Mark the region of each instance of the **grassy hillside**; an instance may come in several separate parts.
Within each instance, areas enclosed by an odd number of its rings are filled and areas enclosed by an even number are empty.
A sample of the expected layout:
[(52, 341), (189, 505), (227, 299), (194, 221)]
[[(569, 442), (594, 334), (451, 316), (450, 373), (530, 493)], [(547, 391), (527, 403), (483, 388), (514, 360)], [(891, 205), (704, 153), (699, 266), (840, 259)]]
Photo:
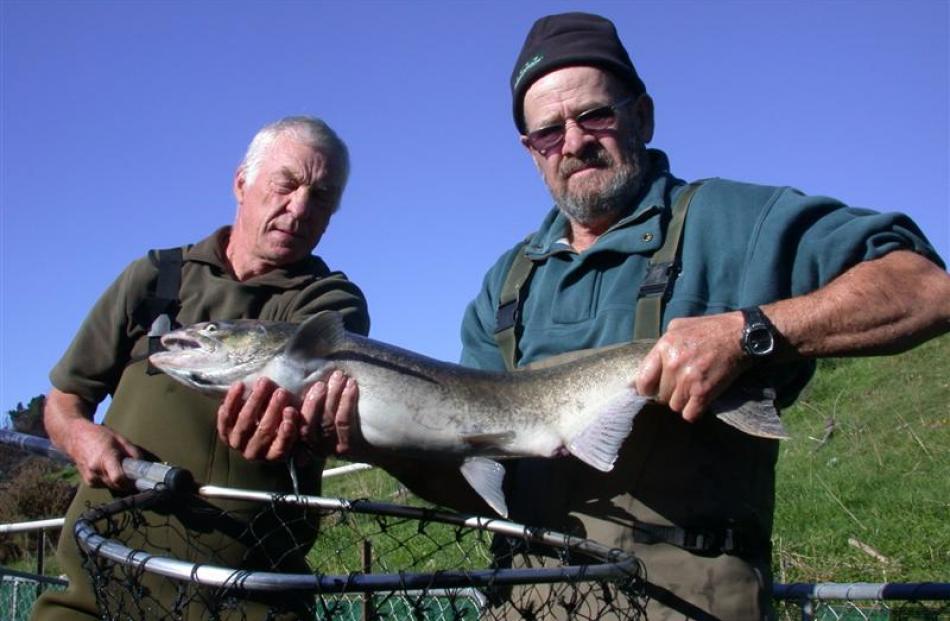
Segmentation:
[(776, 519), (773, 539), (775, 576), (778, 581), (946, 581), (950, 575), (950, 337), (946, 336), (899, 356), (822, 361), (814, 381), (796, 405), (783, 415), (793, 439), (783, 443), (779, 460)]

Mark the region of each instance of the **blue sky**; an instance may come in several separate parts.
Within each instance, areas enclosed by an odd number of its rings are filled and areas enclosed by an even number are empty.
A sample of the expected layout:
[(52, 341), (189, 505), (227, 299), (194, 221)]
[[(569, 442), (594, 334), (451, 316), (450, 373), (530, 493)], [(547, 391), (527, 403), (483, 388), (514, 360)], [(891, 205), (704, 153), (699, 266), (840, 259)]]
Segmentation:
[(595, 11), (613, 19), (657, 105), (657, 131), (652, 145), (668, 152), (675, 175), (688, 179), (716, 176), (794, 187), (872, 209), (910, 212), (945, 258), (950, 254), (948, 4), (945, 0), (784, 2), (721, 1), (541, 2), (158, 2), (2, 0), (0, 10), (0, 399), (2, 412), (48, 389), (47, 375), (96, 298), (126, 264), (148, 249), (193, 242), (233, 218), (232, 173), (247, 143), (260, 125), (289, 114), (314, 114), (327, 120), (349, 144), (354, 167), (344, 203), (316, 252), (360, 285), (369, 298), (374, 337), (450, 361), (459, 355), (459, 318), (494, 258), (537, 226), (551, 201), (520, 144), (511, 119), (508, 77), (525, 34), (537, 16), (569, 10)]

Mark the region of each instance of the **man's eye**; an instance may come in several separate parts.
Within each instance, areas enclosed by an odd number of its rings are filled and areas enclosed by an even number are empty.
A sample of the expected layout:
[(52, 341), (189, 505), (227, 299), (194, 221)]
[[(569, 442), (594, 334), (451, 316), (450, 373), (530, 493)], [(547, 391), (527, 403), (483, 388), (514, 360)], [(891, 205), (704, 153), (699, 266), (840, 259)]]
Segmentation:
[(532, 132), (531, 135), (537, 139), (541, 140), (545, 140), (559, 135), (564, 131), (564, 124), (559, 124), (541, 128)]
[[(578, 115), (577, 122), (582, 126), (597, 126), (609, 124), (614, 121), (614, 109), (608, 106), (597, 108)], [(590, 127), (593, 128), (600, 128), (598, 127)]]

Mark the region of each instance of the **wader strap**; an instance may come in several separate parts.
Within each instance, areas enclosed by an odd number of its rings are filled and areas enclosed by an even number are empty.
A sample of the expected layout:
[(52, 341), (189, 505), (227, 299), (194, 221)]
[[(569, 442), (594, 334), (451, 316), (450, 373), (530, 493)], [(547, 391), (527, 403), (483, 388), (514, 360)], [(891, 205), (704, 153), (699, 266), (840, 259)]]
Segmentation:
[(671, 290), (671, 286), (679, 271), (678, 250), (687, 211), (692, 198), (702, 182), (698, 181), (690, 184), (682, 191), (672, 207), (671, 219), (667, 227), (663, 245), (651, 257), (646, 274), (640, 286), (635, 318), (634, 339), (655, 339), (659, 337), (662, 324), (662, 315), (663, 307)]
[(520, 311), (521, 294), (535, 266), (535, 262), (529, 259), (524, 252), (527, 242), (527, 238), (515, 255), (514, 261), (509, 269), (500, 294), (496, 316), (496, 327), (494, 335), (508, 371), (514, 370), (516, 365), (516, 327)]
[(753, 557), (764, 553), (768, 547), (765, 543), (752, 541), (740, 531), (732, 528), (694, 528), (686, 529), (681, 527), (652, 524), (636, 521), (633, 527), (634, 542), (647, 544), (666, 543), (683, 549), (692, 553), (712, 555), (725, 554), (747, 557)]
[[(144, 301), (147, 311), (147, 316), (150, 323), (148, 335), (148, 353), (151, 354), (161, 350), (160, 337), (172, 329), (174, 318), (177, 314), (179, 305), (179, 292), (181, 280), (181, 270), (183, 259), (183, 253), (181, 248), (158, 250), (158, 274), (154, 292)], [(162, 372), (149, 363), (146, 371), (148, 375), (154, 375)]]

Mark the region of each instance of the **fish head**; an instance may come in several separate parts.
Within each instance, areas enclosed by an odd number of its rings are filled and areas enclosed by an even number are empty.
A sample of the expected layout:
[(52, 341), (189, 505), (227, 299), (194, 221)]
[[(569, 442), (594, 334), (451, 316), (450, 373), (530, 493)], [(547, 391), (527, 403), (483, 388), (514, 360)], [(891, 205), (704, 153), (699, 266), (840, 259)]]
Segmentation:
[(151, 364), (179, 382), (206, 394), (217, 395), (225, 393), (230, 385), (237, 381), (248, 381), (282, 350), (297, 326), (288, 323), (241, 319), (203, 322), (169, 332), (160, 338), (164, 350), (149, 355)]

